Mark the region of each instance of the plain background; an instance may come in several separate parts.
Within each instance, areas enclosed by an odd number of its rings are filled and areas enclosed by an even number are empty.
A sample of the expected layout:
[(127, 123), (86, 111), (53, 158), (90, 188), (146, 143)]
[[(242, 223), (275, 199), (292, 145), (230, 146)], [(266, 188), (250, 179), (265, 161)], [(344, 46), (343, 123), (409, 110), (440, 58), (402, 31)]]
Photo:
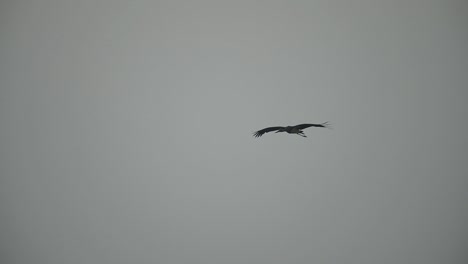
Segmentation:
[[(420, 0), (196, 1), (25, 0), (0, 3), (0, 220), (1, 264), (132, 263), (295, 263), (348, 264), (407, 263), (468, 263), (468, 29), (468, 3), (462, 0)], [(307, 138), (283, 133), (252, 137), (254, 131), (269, 126), (327, 122), (331, 122), (334, 129), (310, 128), (305, 131)]]

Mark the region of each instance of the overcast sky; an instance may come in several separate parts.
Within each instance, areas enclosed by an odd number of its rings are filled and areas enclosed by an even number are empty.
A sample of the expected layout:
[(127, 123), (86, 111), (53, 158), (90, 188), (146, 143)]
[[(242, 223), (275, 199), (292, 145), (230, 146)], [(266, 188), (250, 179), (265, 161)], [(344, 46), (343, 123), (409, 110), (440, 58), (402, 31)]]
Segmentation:
[[(0, 3), (0, 253), (1, 263), (68, 264), (188, 263), (213, 264), (247, 263), (266, 264), (353, 264), (410, 263), (415, 264), (468, 263), (468, 4), (462, 0), (410, 0), (198, 1), (25, 0)], [(283, 133), (252, 137), (254, 131), (270, 126), (326, 122), (333, 124), (333, 129), (309, 128), (304, 131), (308, 138)]]

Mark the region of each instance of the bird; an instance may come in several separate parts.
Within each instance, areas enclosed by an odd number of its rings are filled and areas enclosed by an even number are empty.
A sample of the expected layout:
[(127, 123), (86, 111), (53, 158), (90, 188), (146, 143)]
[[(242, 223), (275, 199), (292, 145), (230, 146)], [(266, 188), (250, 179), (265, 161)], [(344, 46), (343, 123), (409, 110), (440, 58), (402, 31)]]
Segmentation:
[(261, 137), (264, 134), (269, 132), (276, 131), (275, 133), (284, 132), (286, 132), (290, 134), (296, 134), (303, 137), (307, 137), (303, 132), (302, 130), (309, 127), (315, 127), (330, 128), (330, 126), (329, 122), (323, 122), (325, 123), (317, 124), (298, 124), (300, 125), (281, 127), (282, 126), (269, 127), (259, 130), (253, 133), (253, 136), (257, 138), (257, 137)]

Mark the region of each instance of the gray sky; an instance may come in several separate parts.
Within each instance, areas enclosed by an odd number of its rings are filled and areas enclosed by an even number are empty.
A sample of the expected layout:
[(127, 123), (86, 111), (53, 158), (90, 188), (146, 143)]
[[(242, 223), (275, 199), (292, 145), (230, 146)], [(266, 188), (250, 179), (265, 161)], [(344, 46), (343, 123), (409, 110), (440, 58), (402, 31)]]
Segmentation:
[[(468, 259), (468, 104), (468, 4), (464, 1), (447, 0), (357, 1), (94, 1), (31, 0), (0, 3), (0, 149), (1, 263), (43, 264), (120, 263), (269, 263), (373, 264), (380, 263), (465, 263)], [(252, 138), (253, 131), (269, 126), (331, 121), (334, 129), (308, 128), (307, 138), (281, 133)]]

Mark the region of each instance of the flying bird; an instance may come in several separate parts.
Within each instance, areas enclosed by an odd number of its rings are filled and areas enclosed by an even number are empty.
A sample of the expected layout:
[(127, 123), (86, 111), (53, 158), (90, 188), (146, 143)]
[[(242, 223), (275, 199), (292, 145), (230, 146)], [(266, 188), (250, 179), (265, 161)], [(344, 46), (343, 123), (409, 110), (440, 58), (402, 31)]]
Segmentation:
[(302, 130), (309, 127), (316, 127), (329, 128), (330, 126), (328, 122), (323, 122), (325, 123), (317, 124), (301, 124), (294, 126), (288, 126), (284, 127), (278, 126), (265, 128), (255, 132), (253, 135), (255, 136), (253, 137), (260, 137), (264, 134), (269, 132), (276, 131), (275, 133), (284, 132), (286, 132), (290, 134), (295, 134), (299, 135), (303, 137), (307, 137), (303, 132)]

